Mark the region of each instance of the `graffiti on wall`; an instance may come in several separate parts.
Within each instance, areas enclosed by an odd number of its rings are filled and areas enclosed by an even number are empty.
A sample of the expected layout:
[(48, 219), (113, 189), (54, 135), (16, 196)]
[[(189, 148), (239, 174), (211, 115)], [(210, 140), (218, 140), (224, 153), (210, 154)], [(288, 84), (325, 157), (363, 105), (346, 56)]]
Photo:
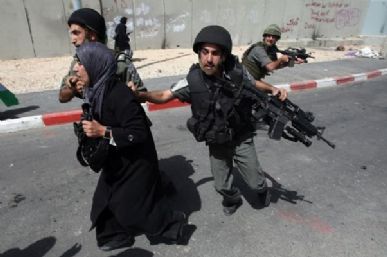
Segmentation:
[(148, 4), (141, 3), (135, 8), (134, 13), (136, 29), (137, 36), (144, 38), (153, 37), (159, 34), (162, 24), (158, 18), (151, 15), (151, 8)]
[(169, 32), (183, 32), (186, 28), (186, 19), (190, 17), (190, 13), (186, 12), (181, 14), (176, 17), (170, 18), (167, 20), (166, 27), (166, 31)]
[(281, 32), (283, 33), (292, 32), (298, 27), (300, 20), (299, 16), (294, 18), (290, 18), (282, 27), (281, 25)]
[(107, 27), (107, 31), (108, 37), (113, 38), (115, 29), (119, 21), (122, 16), (126, 16), (128, 19), (126, 24), (128, 32), (133, 32), (136, 26), (136, 37), (145, 38), (153, 37), (159, 34), (162, 23), (158, 18), (151, 15), (151, 8), (148, 4), (140, 3), (135, 6), (133, 5), (132, 0), (114, 0), (113, 6), (109, 7), (104, 7), (103, 10), (104, 15), (106, 18)]
[(281, 25), (281, 32), (286, 34), (287, 33), (291, 33), (295, 31), (300, 28), (304, 30), (315, 32), (318, 28), (318, 24), (332, 24), (335, 28), (339, 30), (348, 27), (354, 27), (359, 25), (361, 17), (361, 9), (352, 7), (349, 1), (345, 3), (338, 1), (319, 1), (313, 0), (304, 4), (307, 11), (307, 15), (302, 19), (297, 16), (291, 17), (287, 20)]
[(206, 9), (201, 9), (203, 10), (199, 10), (199, 14), (198, 15), (200, 22), (204, 23), (205, 24), (209, 24), (213, 22), (212, 16), (210, 11)]
[(349, 9), (344, 9), (338, 10), (336, 14), (336, 18), (335, 22), (336, 28), (340, 29), (344, 27), (351, 26), (355, 26), (359, 23), (361, 14), (360, 9), (356, 8), (347, 8)]
[(316, 28), (312, 24), (321, 23), (330, 24), (334, 24), (337, 29), (341, 29), (345, 27), (353, 27), (359, 24), (361, 15), (360, 9), (351, 7), (351, 2), (344, 3), (337, 1), (332, 1), (326, 2), (313, 0), (313, 1), (305, 3), (305, 7), (309, 10), (310, 15), (309, 18), (310, 20), (305, 22), (304, 29), (310, 29), (314, 30)]

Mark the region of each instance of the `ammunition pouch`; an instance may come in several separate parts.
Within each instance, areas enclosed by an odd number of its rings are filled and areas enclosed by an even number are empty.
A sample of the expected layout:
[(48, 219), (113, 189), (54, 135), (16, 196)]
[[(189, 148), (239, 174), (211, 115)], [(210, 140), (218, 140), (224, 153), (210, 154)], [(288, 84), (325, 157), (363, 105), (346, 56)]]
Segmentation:
[(187, 120), (187, 127), (189, 131), (193, 134), (195, 138), (198, 142), (202, 142), (204, 141), (208, 144), (224, 144), (230, 142), (234, 139), (235, 134), (233, 129), (229, 128), (224, 128), (221, 130), (207, 129), (207, 127), (204, 123), (200, 123), (196, 118), (192, 117)]
[(232, 141), (234, 137), (234, 130), (230, 128), (227, 128), (222, 131), (209, 131), (206, 135), (206, 142), (212, 144), (223, 144), (228, 143)]
[(274, 118), (270, 121), (269, 127), (270, 125), (268, 133), (269, 134), (269, 138), (276, 140), (280, 140), (283, 134), (283, 132), (288, 121), (286, 117), (282, 116), (278, 116)]

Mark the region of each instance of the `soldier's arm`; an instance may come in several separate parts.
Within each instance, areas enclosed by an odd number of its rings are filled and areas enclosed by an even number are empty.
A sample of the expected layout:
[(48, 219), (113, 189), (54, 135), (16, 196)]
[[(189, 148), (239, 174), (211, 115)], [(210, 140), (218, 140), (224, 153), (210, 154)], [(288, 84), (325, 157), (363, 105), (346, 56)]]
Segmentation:
[(260, 46), (256, 46), (253, 50), (253, 57), (255, 61), (260, 63), (262, 67), (265, 67), (267, 71), (271, 72), (277, 69), (284, 67), (288, 63), (289, 59), (290, 58), (286, 55), (282, 55), (280, 58), (276, 58), (273, 60), (270, 58), (264, 47)]
[(188, 83), (186, 79), (182, 79), (175, 83), (173, 84), (170, 89), (161, 90), (144, 92), (136, 92), (137, 96), (140, 101), (147, 101), (158, 104), (165, 103), (170, 101), (174, 99), (178, 99), (183, 102), (190, 102), (190, 91), (188, 85)]
[(60, 87), (58, 99), (59, 99), (59, 102), (64, 103), (71, 101), (74, 96), (81, 98), (82, 96), (81, 94), (83, 86), (79, 83), (77, 83), (77, 80), (73, 71), (73, 67), (75, 64), (75, 60), (73, 60), (70, 66), (69, 72), (68, 73), (62, 80)]
[(286, 89), (282, 88), (278, 88), (262, 80), (255, 80), (251, 74), (245, 69), (247, 68), (243, 68), (244, 74), (243, 72), (244, 78), (245, 80), (249, 81), (249, 82), (251, 86), (256, 88), (261, 91), (268, 93), (270, 93), (273, 95), (278, 95), (279, 99), (282, 101), (286, 99), (288, 94)]
[(166, 103), (176, 98), (170, 89), (165, 89), (167, 90), (146, 91), (138, 91), (136, 92), (138, 100), (141, 101), (147, 101), (153, 103), (159, 104)]
[(71, 101), (74, 96), (73, 90), (71, 88), (67, 87), (60, 89), (59, 96), (58, 98), (60, 103), (65, 103)]
[(289, 57), (286, 55), (282, 55), (281, 57), (276, 60), (271, 62), (266, 65), (265, 66), (267, 70), (271, 72), (275, 70), (275, 69), (279, 69), (285, 67), (289, 61)]
[(265, 92), (270, 93), (273, 95), (278, 95), (278, 98), (282, 101), (283, 101), (287, 98), (288, 94), (286, 89), (282, 88), (278, 88), (262, 80), (255, 80), (255, 87), (260, 90)]

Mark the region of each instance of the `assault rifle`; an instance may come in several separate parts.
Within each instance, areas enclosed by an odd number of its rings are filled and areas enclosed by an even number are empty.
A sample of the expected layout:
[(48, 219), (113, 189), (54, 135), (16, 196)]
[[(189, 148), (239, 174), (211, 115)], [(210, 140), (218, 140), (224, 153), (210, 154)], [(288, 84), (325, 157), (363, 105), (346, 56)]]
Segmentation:
[(298, 48), (288, 47), (287, 49), (283, 50), (278, 50), (278, 52), (284, 55), (286, 55), (290, 57), (288, 66), (291, 67), (295, 66), (294, 65), (294, 61), (298, 58), (302, 59), (306, 64), (308, 62), (307, 59), (308, 58), (316, 58), (311, 55), (307, 53), (305, 48)]
[(244, 86), (241, 91), (242, 97), (247, 97), (251, 99), (255, 102), (255, 111), (254, 115), (257, 120), (263, 119), (269, 126), (268, 134), (271, 139), (280, 140), (281, 137), (294, 142), (300, 142), (309, 147), (312, 143), (311, 138), (315, 136), (319, 140), (321, 140), (328, 144), (331, 148), (335, 148), (335, 144), (329, 141), (322, 136), (325, 129), (325, 127), (319, 127), (312, 124), (314, 117), (313, 113), (304, 111), (294, 103), (287, 99), (284, 101), (279, 100), (277, 96), (269, 95), (253, 87), (248, 87)]

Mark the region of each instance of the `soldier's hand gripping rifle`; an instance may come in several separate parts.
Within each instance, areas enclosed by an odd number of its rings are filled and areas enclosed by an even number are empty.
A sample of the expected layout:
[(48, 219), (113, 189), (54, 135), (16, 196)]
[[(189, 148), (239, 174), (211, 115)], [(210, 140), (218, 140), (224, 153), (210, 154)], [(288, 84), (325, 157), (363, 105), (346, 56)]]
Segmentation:
[(296, 105), (287, 99), (284, 101), (279, 100), (277, 96), (269, 95), (253, 87), (244, 86), (241, 93), (253, 99), (256, 104), (256, 119), (263, 119), (269, 126), (268, 134), (271, 139), (280, 140), (282, 137), (291, 141), (304, 143), (303, 144), (308, 147), (312, 144), (311, 138), (314, 137), (327, 143), (331, 148), (335, 148), (334, 144), (323, 137), (322, 135), (326, 127), (318, 127), (313, 125), (314, 115), (310, 112), (306, 112)]
[(303, 59), (302, 60), (306, 63), (308, 62), (307, 58), (316, 58), (311, 55), (307, 53), (305, 48), (298, 48), (288, 47), (287, 49), (283, 50), (278, 50), (279, 53), (289, 56), (289, 62), (288, 67), (293, 67), (294, 65), (295, 60), (297, 60), (297, 58)]

